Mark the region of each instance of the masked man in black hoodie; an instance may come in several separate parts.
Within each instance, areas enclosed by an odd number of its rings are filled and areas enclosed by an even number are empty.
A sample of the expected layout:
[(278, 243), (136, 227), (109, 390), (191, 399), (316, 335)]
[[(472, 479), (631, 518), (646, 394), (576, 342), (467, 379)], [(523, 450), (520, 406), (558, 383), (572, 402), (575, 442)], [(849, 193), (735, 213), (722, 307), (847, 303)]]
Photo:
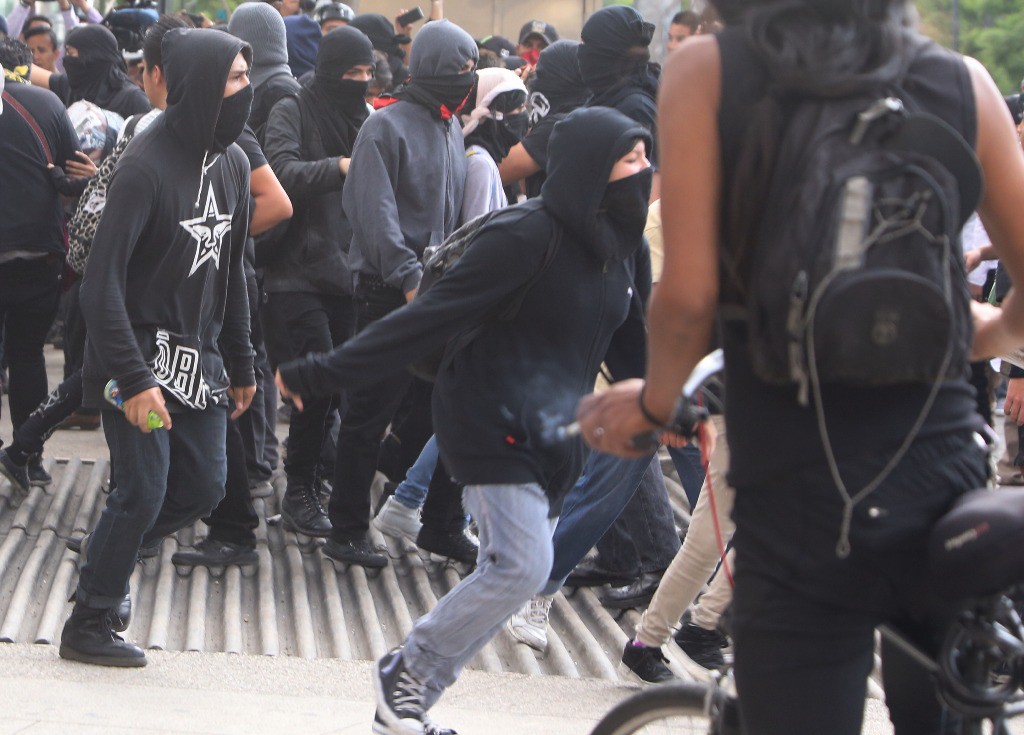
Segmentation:
[[(82, 544), (82, 565), (74, 609), (63, 630), (60, 651), (63, 658), (110, 666), (144, 666), (143, 650), (121, 639), (111, 625), (124, 630), (128, 622), (111, 612), (124, 598), (139, 550), (209, 514), (223, 495), (226, 471), (225, 422), (245, 411), (255, 391), (248, 305), (242, 260), (248, 220), (249, 164), (235, 143), (249, 115), (252, 93), (248, 78), (251, 49), (245, 42), (214, 30), (176, 29), (167, 33), (161, 46), (169, 98), (167, 110), (122, 155), (108, 191), (108, 205), (97, 229), (82, 286), (81, 303), (89, 331), (83, 375), (84, 405), (102, 409), (115, 486), (95, 528)], [(119, 412), (104, 400), (104, 390), (115, 380), (123, 403)]]
[[(296, 97), (282, 99), (269, 114), (265, 142), (265, 154), (297, 208), (278, 246), (278, 254), (266, 264), (264, 282), (267, 300), (263, 317), (271, 363), (275, 365), (315, 352), (328, 350), (350, 337), (354, 327), (351, 280), (347, 255), (352, 230), (342, 206), (343, 189), (356, 137), (369, 112), (364, 99), (375, 61), (370, 40), (355, 28), (340, 27), (325, 35), (320, 43), (313, 78), (306, 82)], [(340, 396), (311, 401), (303, 412), (292, 414), (286, 461), (287, 489), (282, 504), (282, 519), (287, 529), (314, 536), (327, 536), (332, 529), (318, 496), (319, 461), (331, 413), (339, 408)]]
[[(461, 259), (433, 287), (334, 351), (280, 367), (277, 382), (284, 396), (324, 395), (341, 387), (352, 388), (396, 372), (466, 330), (483, 325), (477, 337), (453, 354), (446, 354), (433, 392), (433, 414), (441, 460), (464, 487), (463, 502), (478, 525), (480, 544), (477, 569), (416, 623), (403, 646), (380, 659), (374, 676), (378, 705), (374, 731), (380, 735), (422, 735), (444, 732), (428, 721), (426, 712), (511, 615), (544, 584), (552, 565), (551, 524), (583, 466), (584, 450), (579, 439), (557, 440), (555, 427), (568, 420), (579, 397), (591, 387), (606, 353), (641, 349), (644, 342), (643, 305), (650, 288), (650, 258), (642, 240), (652, 175), (644, 152), (651, 142), (648, 131), (611, 109), (578, 110), (556, 126), (551, 143), (549, 173), (541, 197), (500, 211), (481, 229)], [(498, 317), (517, 295), (523, 300), (514, 318)]]

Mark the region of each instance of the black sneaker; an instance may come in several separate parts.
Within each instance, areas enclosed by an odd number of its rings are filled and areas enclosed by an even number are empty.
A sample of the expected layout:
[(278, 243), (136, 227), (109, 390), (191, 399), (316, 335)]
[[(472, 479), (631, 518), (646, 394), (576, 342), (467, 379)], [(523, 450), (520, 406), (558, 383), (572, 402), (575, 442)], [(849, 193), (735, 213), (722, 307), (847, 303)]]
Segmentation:
[(565, 587), (585, 587), (600, 586), (608, 584), (614, 587), (629, 584), (635, 575), (628, 573), (618, 572), (601, 567), (599, 559), (595, 557), (588, 557), (576, 565), (565, 581)]
[(328, 537), (333, 529), (321, 502), (318, 486), (314, 483), (297, 477), (290, 477), (281, 506), (281, 517), (283, 525), (287, 530), (315, 537)]
[(385, 568), (388, 564), (388, 557), (366, 539), (367, 538), (339, 542), (329, 538), (322, 548), (323, 554), (332, 559), (344, 563), (370, 568)]
[(464, 530), (459, 532), (439, 532), (425, 526), (420, 529), (415, 543), (419, 549), (429, 553), (431, 560), (440, 562), (451, 560), (472, 565), (476, 563), (479, 547), (479, 543), (476, 538)]
[(27, 466), (27, 472), (30, 485), (43, 487), (51, 485), (53, 481), (52, 477), (43, 467), (40, 455), (34, 455), (29, 458)]
[(376, 664), (374, 678), (377, 706), (373, 731), (379, 735), (426, 735), (427, 731), (423, 723), (424, 714), (425, 682), (413, 676), (405, 667), (400, 648), (396, 648), (381, 658)]
[(716, 630), (708, 630), (691, 623), (685, 623), (674, 635), (675, 641), (683, 652), (695, 663), (707, 670), (716, 670), (724, 667), (724, 658), (721, 648), (728, 646), (728, 641), (723, 634)]
[(630, 639), (625, 645), (621, 660), (620, 671), (630, 677), (637, 680), (641, 683), (660, 683), (672, 680), (677, 678), (667, 665), (667, 660), (659, 647), (635, 645), (634, 639)]
[(172, 563), (177, 566), (193, 567), (198, 566), (226, 566), (230, 565), (245, 566), (254, 566), (258, 564), (258, 556), (255, 548), (207, 537), (198, 543), (190, 550), (181, 550), (174, 553), (171, 558)]
[(30, 492), (31, 487), (27, 466), (20, 466), (14, 463), (10, 458), (5, 449), (0, 449), (0, 475), (9, 480), (14, 490), (26, 495)]

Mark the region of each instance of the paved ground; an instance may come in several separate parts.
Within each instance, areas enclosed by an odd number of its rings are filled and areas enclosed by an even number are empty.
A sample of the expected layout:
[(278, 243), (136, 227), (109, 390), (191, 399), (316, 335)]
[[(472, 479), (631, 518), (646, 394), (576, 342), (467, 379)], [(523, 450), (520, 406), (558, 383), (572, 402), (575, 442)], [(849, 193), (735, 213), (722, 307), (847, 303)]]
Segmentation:
[[(210, 652), (209, 641), (223, 642), (212, 629), (228, 631), (229, 606), (221, 599), (235, 584), (241, 608), (252, 602), (245, 578), (230, 574), (222, 579), (194, 574), (190, 580), (167, 572), (168, 563), (142, 569), (133, 579), (133, 587), (143, 590), (141, 608), (153, 608), (160, 599), (186, 606), (184, 615), (169, 607), (160, 618), (144, 609), (128, 634), (153, 646), (154, 630), (164, 631), (161, 647), (199, 650), (148, 650), (149, 667), (125, 672), (61, 661), (52, 642), (67, 611), (63, 586), (74, 584), (74, 558), (64, 551), (59, 535), (99, 509), (100, 496), (64, 511), (54, 499), (75, 497), (79, 484), (89, 490), (104, 466), (106, 452), (100, 432), (58, 431), (47, 445), (47, 457), (63, 459), (55, 468), (58, 486), (19, 505), (11, 505), (7, 487), (0, 488), (0, 597), (27, 602), (5, 611), (0, 639), (15, 641), (0, 647), (0, 733), (65, 734), (169, 733), (268, 734), (369, 733), (374, 707), (369, 658), (401, 630), (377, 637), (366, 629), (339, 632), (330, 615), (311, 621), (336, 636), (331, 648), (319, 643), (307, 651), (298, 634), (282, 634), (279, 645), (266, 651), (264, 635), (221, 636), (225, 640), (238, 637), (240, 654)], [(636, 689), (617, 680), (611, 666), (637, 614), (613, 620), (588, 592), (555, 604), (555, 650), (543, 659), (503, 639), (460, 679), (435, 710), (435, 719), (468, 735), (586, 735), (604, 712)], [(406, 600), (412, 618), (452, 581), (452, 571), (421, 573), (412, 559), (400, 562), (396, 585), (348, 572), (347, 588), (338, 580), (340, 597), (352, 589), (363, 617), (373, 617), (373, 604), (393, 607), (398, 596)], [(276, 531), (260, 540), (275, 561), (266, 596), (283, 600), (272, 619), (291, 619), (294, 610), (317, 606), (294, 593), (310, 579), (346, 579), (315, 563), (315, 551), (278, 539)], [(867, 700), (865, 734), (891, 734), (884, 706), (876, 699)], [(51, 386), (59, 377), (57, 354), (48, 351)], [(0, 436), (11, 436), (6, 411), (0, 423)], [(167, 540), (162, 557), (167, 557), (178, 541)], [(234, 622), (243, 628), (252, 621), (244, 616)], [(199, 615), (191, 609), (205, 598)], [(347, 634), (357, 641), (346, 647)]]

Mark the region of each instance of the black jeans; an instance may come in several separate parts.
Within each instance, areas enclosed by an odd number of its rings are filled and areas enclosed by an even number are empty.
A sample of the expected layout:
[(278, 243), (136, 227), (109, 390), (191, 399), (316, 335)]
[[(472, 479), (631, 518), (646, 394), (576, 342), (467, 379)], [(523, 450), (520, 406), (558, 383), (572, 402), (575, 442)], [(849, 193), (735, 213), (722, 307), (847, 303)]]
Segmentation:
[(9, 407), (13, 426), (16, 430), (26, 421), (30, 414), (47, 396), (47, 377), (43, 350), (46, 336), (57, 312), (63, 271), (63, 260), (54, 256), (47, 256), (39, 259), (18, 259), (0, 263), (0, 329), (3, 333), (5, 358), (8, 366), (9, 390)]
[(203, 519), (210, 529), (208, 537), (221, 541), (232, 543), (251, 548), (255, 546), (255, 531), (260, 520), (253, 506), (250, 490), (242, 435), (239, 429), (240, 417), (238, 421), (226, 420), (226, 477), (224, 497), (209, 516)]
[[(332, 525), (332, 539), (342, 543), (364, 537), (368, 529), (370, 510), (370, 491), (377, 467), (380, 443), (386, 429), (412, 382), (411, 374), (401, 370), (377, 382), (347, 391), (347, 407), (342, 417), (338, 435), (334, 486), (327, 513)], [(379, 283), (359, 282), (354, 299), (357, 333), (406, 303), (404, 295), (398, 290)], [(414, 451), (415, 437), (403, 437), (404, 451)], [(417, 454), (430, 434), (418, 442)]]
[(602, 567), (629, 574), (657, 573), (666, 569), (679, 549), (680, 543), (660, 464), (653, 460), (647, 467), (640, 484), (615, 522), (596, 544)]
[[(350, 297), (300, 293), (270, 293), (263, 315), (266, 343), (271, 362), (276, 365), (316, 352), (326, 352), (346, 341), (352, 335), (353, 321), (353, 305)], [(284, 469), (289, 478), (295, 477), (311, 482), (315, 477), (327, 428), (327, 416), (342, 405), (342, 398), (337, 394), (326, 397), (310, 397), (304, 400), (303, 412), (293, 411), (289, 425), (288, 448)]]
[(78, 601), (92, 608), (110, 608), (123, 598), (141, 546), (151, 545), (210, 513), (223, 498), (226, 473), (224, 437), (228, 411), (224, 406), (213, 405), (202, 411), (191, 410), (174, 413), (172, 430), (159, 429), (146, 434), (134, 426), (117, 410), (102, 411), (104, 432), (110, 449), (112, 490), (89, 541), (87, 560), (81, 570), (78, 588)]
[[(875, 625), (891, 621), (927, 652), (935, 653), (956, 607), (938, 597), (930, 582), (927, 565), (927, 542), (930, 529), (960, 493), (985, 484), (986, 457), (968, 432), (918, 441), (885, 482), (854, 509), (850, 535), (851, 553), (845, 560), (836, 556), (843, 506), (827, 467), (816, 465), (795, 473), (784, 482), (737, 488), (734, 514), (736, 559), (733, 627), (735, 669), (746, 735), (857, 735), (861, 730), (867, 676), (872, 668)], [(883, 672), (887, 704), (897, 735), (951, 732), (955, 724), (939, 703), (926, 672), (899, 650), (883, 646)], [(880, 456), (839, 464), (852, 494), (869, 482), (892, 455), (883, 451)]]
[(256, 355), (255, 364), (256, 392), (249, 408), (237, 421), (244, 452), (248, 482), (268, 481), (272, 476), (273, 469), (267, 449), (268, 443), (276, 444), (275, 428), (277, 391), (273, 390), (273, 405), (268, 414), (266, 393), (269, 373), (269, 384), (273, 387), (273, 374), (270, 370), (260, 316), (262, 308), (262, 296), (255, 278), (246, 278), (250, 309), (251, 339)]

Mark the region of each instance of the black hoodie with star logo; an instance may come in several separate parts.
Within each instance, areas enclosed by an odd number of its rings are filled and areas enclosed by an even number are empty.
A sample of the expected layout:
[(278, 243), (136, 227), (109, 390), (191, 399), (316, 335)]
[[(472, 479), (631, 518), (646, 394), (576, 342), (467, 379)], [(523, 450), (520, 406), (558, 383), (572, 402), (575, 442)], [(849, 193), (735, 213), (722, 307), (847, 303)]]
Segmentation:
[(213, 30), (175, 29), (165, 35), (162, 51), (168, 90), (168, 108), (150, 127), (131, 141), (121, 158), (108, 190), (107, 203), (94, 239), (81, 290), (81, 306), (89, 331), (83, 377), (85, 406), (104, 408), (103, 387), (115, 378), (125, 399), (158, 385), (162, 387), (171, 412), (223, 402), (226, 387), (255, 384), (247, 295), (242, 260), (249, 216), (249, 167), (245, 154), (233, 143), (225, 150), (215, 142), (214, 134), (230, 68), (238, 53), (251, 54), (249, 46), (233, 36)]

